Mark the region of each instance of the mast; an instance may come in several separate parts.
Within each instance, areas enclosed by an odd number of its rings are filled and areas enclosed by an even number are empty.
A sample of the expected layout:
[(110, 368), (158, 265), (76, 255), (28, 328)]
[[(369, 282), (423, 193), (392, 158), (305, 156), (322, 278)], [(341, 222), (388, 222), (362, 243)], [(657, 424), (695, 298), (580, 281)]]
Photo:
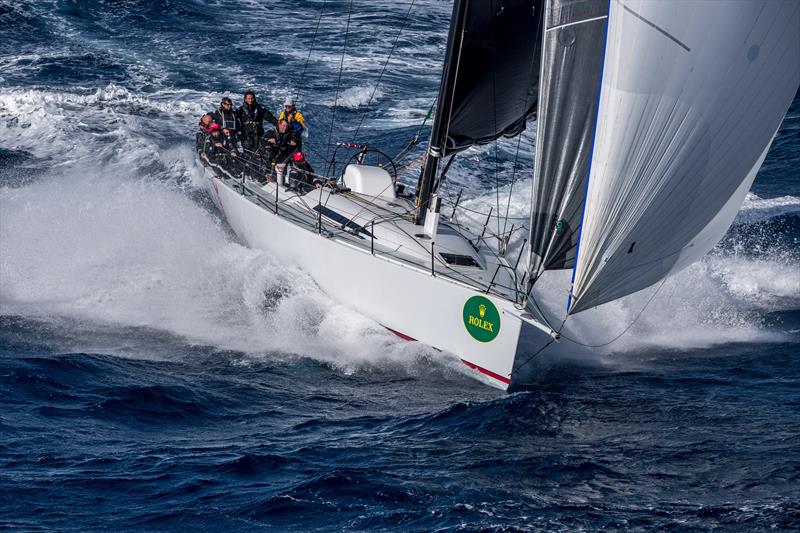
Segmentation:
[(446, 53), (430, 141), (428, 146), (427, 155), (418, 183), (416, 205), (415, 224), (419, 225), (423, 223), (430, 201), (431, 196), (436, 187), (438, 165), (444, 154), (447, 132), (452, 107), (453, 97), (458, 71), (460, 55), (468, 4), (469, 0), (455, 0), (447, 44)]

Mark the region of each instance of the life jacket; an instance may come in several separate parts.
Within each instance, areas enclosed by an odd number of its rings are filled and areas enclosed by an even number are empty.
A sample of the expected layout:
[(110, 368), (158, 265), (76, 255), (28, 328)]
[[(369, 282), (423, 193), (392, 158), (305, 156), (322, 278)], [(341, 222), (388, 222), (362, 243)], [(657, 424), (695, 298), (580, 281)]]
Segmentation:
[[(273, 162), (284, 163), (295, 150), (299, 149), (300, 144), (295, 133), (292, 129), (288, 129), (284, 134), (276, 130), (269, 132), (262, 142), (262, 146), (268, 150), (269, 157)], [(268, 142), (269, 138), (274, 138), (276, 142), (273, 144)], [(288, 143), (294, 140), (297, 144), (293, 146)]]
[(305, 123), (303, 115), (296, 109), (288, 114), (284, 110), (279, 114), (278, 120), (287, 120), (292, 127), (299, 136), (302, 133), (305, 127)]
[(219, 124), (222, 129), (226, 128), (232, 131), (237, 131), (237, 124), (236, 115), (233, 109), (229, 110), (224, 110), (221, 106), (214, 115), (215, 121)]
[(204, 148), (206, 138), (209, 136), (210, 132), (209, 126), (205, 126), (201, 121), (198, 125), (198, 129), (196, 133), (196, 152), (202, 152)]
[(263, 123), (264, 109), (256, 102), (249, 108), (245, 103), (240, 107), (238, 111), (242, 136), (242, 142), (251, 149), (255, 149), (259, 138), (264, 134)]
[(224, 133), (220, 135), (220, 139), (222, 139), (222, 143), (226, 151), (229, 152), (235, 151), (238, 152), (237, 140), (234, 132), (232, 131), (227, 137)]
[(217, 137), (209, 133), (205, 140), (203, 151), (210, 160), (215, 162), (227, 155), (223, 148), (215, 146), (215, 143), (219, 142), (224, 148), (225, 143), (223, 136), (221, 134)]
[(254, 124), (259, 123), (259, 113), (260, 107), (258, 103), (254, 103), (251, 108), (246, 105), (248, 104), (243, 104), (240, 108), (242, 116), (241, 117), (242, 125), (245, 126), (249, 124)]

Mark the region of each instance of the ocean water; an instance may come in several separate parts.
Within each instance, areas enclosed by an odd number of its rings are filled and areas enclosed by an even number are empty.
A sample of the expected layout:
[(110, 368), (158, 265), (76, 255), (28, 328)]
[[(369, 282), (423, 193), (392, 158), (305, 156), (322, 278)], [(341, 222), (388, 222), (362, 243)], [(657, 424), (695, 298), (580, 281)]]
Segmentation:
[[(296, 95), (309, 123), (312, 164), (329, 153), (327, 140), (359, 140), (394, 154), (416, 132), (435, 96), (451, 3), (435, 1), (354, 1), (340, 83), (339, 72), (350, 1), (157, 0), (0, 2), (0, 21), (7, 30), (0, 42), (0, 528), (16, 530), (188, 530), (363, 531), (800, 530), (800, 97), (796, 98), (736, 222), (721, 243), (700, 262), (667, 281), (628, 333), (607, 348), (568, 359), (541, 359), (541, 381), (529, 391), (505, 394), (478, 384), (455, 358), (415, 343), (406, 343), (328, 296), (301, 271), (240, 244), (212, 204), (193, 154), (193, 130), (200, 113), (213, 109), (221, 96), (253, 88), (262, 102), (277, 111), (284, 97)], [(495, 164), (510, 171), (516, 141), (471, 150), (452, 169), (450, 195), (464, 188), (464, 206), (480, 211), (508, 202), (510, 216), (525, 216), (530, 185), (532, 136), (524, 135), (516, 184), (507, 170), (493, 179)], [(573, 333), (598, 344), (626, 328), (652, 293), (645, 291), (575, 320)], [(378, 88), (375, 84), (401, 27), (402, 32)]]

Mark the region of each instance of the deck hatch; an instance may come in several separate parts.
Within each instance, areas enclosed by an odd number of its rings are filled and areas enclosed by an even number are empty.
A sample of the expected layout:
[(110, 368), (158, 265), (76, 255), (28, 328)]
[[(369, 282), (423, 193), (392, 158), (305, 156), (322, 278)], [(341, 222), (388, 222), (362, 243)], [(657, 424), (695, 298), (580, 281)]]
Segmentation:
[(476, 267), (480, 268), (480, 266), (477, 262), (472, 256), (466, 255), (446, 253), (440, 253), (441, 257), (450, 265), (461, 266)]

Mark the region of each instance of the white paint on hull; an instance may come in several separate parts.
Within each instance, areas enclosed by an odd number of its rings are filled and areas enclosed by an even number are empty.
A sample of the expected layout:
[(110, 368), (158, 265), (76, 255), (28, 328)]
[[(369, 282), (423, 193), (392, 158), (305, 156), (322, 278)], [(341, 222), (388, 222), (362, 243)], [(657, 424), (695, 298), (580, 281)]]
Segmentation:
[[(550, 339), (545, 328), (521, 317), (524, 311), (516, 308), (512, 302), (443, 276), (432, 276), (430, 270), (383, 255), (371, 255), (369, 245), (357, 246), (344, 240), (315, 232), (271, 211), (242, 195), (215, 175), (211, 180), (214, 200), (235, 232), (248, 246), (268, 251), (281, 261), (298, 266), (304, 270), (331, 296), (395, 332), (456, 355), (478, 374), (481, 380), (501, 389), (506, 389), (512, 381), (512, 372), (518, 352), (521, 329), (526, 327), (526, 338), (534, 337), (536, 344), (545, 345)], [(470, 335), (464, 323), (463, 311), (466, 301), (476, 295), (486, 296), (496, 307), (500, 315), (500, 325), (497, 337), (488, 342), (479, 342)]]

